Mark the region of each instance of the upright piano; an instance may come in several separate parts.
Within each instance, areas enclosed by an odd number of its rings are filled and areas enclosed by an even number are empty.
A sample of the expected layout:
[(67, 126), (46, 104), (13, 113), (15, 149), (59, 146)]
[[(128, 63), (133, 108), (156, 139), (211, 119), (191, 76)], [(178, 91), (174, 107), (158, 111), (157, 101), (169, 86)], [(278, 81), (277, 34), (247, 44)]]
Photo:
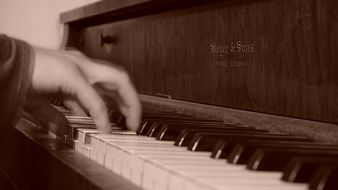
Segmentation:
[(57, 107), (69, 121), (67, 134), (59, 134), (52, 120), (46, 127), (27, 114), (22, 117), (14, 130), (5, 137), (8, 143), (1, 147), (0, 166), (4, 189), (71, 189), (100, 190), (107, 189), (188, 190), (192, 189), (221, 190), (301, 190), (305, 189), (326, 190), (338, 190), (338, 11), (338, 1), (331, 0), (124, 0), (104, 0), (60, 14), (60, 20), (66, 27), (63, 47), (80, 50), (89, 57), (107, 60), (126, 69), (138, 90), (144, 109), (143, 121), (136, 133), (124, 130), (124, 119), (116, 108), (112, 99), (106, 99), (109, 106), (113, 130), (112, 134), (98, 134), (90, 118), (73, 116), (61, 107)]

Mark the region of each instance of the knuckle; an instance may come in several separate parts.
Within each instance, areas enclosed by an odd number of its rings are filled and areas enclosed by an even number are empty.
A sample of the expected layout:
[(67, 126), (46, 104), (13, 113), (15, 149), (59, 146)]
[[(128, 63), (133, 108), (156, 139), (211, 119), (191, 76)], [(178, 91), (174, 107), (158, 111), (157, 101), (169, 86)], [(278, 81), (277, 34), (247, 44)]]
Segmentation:
[(64, 70), (66, 74), (68, 74), (77, 75), (79, 71), (76, 65), (75, 65), (71, 63), (66, 64), (68, 63), (65, 64), (65, 68)]

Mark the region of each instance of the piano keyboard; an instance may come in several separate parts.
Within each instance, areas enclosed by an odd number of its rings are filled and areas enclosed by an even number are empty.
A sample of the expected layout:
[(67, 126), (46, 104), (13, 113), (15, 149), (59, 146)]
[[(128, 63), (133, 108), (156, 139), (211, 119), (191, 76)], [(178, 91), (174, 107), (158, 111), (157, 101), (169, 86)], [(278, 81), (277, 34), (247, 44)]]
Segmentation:
[(264, 130), (238, 126), (237, 124), (226, 124), (216, 120), (194, 118), (188, 115), (176, 115), (166, 112), (144, 114), (144, 118), (142, 124), (136, 132), (126, 131), (122, 117), (117, 112), (113, 112), (112, 134), (101, 134), (96, 130), (91, 118), (74, 116), (66, 114), (71, 126), (67, 142), (71, 144), (75, 150), (84, 156), (96, 162), (112, 172), (121, 176), (143, 189), (150, 190), (218, 190), (224, 189), (235, 190), (305, 190), (309, 189), (324, 190), (336, 190), (338, 186), (335, 182), (338, 178), (338, 146), (333, 144), (314, 142), (308, 138), (281, 133), (274, 133)]

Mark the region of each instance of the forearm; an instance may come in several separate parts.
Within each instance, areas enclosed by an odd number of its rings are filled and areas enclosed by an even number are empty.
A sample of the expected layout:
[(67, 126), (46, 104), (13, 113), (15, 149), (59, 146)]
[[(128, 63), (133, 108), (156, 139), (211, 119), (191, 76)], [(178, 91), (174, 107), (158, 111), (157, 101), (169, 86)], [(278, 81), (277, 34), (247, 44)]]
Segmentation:
[(16, 121), (20, 107), (24, 104), (25, 99), (27, 95), (30, 83), (32, 72), (34, 65), (34, 55), (33, 50), (30, 45), (23, 41), (11, 38), (4, 35), (0, 35), (0, 109), (1, 107), (0, 116), (0, 136), (6, 128), (12, 126), (15, 121)]

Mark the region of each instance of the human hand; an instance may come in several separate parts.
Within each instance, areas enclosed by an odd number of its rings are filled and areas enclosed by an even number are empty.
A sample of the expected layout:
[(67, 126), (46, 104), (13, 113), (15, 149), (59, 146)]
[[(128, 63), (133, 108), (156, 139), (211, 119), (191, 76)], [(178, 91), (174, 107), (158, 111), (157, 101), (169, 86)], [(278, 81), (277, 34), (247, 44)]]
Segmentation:
[(107, 62), (100, 60), (92, 60), (88, 58), (83, 54), (77, 51), (56, 51), (39, 48), (35, 48), (35, 64), (32, 77), (31, 88), (31, 94), (40, 96), (42, 94), (61, 93), (65, 96), (64, 103), (69, 109), (77, 114), (84, 115), (88, 111), (92, 117), (99, 131), (104, 132), (110, 132), (110, 127), (106, 105), (98, 93), (92, 86), (96, 85), (108, 95), (115, 98), (122, 113), (126, 118), (127, 127), (135, 132), (140, 122), (141, 112), (141, 106), (135, 89), (132, 84), (128, 75), (124, 70)]

